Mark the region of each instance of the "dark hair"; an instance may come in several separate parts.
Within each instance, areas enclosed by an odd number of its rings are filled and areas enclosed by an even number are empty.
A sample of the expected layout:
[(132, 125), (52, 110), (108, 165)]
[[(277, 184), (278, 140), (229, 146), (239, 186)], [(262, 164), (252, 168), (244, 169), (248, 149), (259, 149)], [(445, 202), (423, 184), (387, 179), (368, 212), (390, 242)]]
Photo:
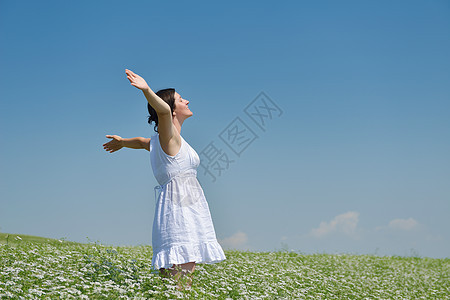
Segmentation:
[[(156, 92), (157, 97), (158, 96), (170, 106), (171, 110), (171, 114), (173, 114), (173, 112), (176, 106), (175, 103), (175, 89), (173, 88), (166, 88), (168, 89), (163, 89)], [(156, 112), (153, 108), (148, 102), (147, 105), (148, 111), (150, 115), (148, 117), (148, 122), (150, 125), (153, 121), (155, 123), (154, 128), (154, 132), (159, 132), (157, 128), (158, 124), (158, 117)]]

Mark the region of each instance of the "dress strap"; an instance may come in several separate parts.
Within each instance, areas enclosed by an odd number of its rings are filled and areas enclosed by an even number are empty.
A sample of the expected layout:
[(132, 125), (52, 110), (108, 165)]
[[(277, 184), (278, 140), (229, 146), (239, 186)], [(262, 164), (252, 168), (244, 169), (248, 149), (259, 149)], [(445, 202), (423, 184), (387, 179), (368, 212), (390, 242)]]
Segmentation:
[[(157, 184), (154, 188), (155, 196), (155, 201), (158, 201), (159, 198), (162, 190), (165, 186), (166, 185), (176, 177), (192, 177), (192, 176), (196, 177), (197, 176), (197, 172), (195, 169), (192, 169), (188, 170), (182, 171), (173, 176), (168, 180), (162, 184), (158, 185)], [(159, 193), (158, 195), (158, 191), (159, 189)]]

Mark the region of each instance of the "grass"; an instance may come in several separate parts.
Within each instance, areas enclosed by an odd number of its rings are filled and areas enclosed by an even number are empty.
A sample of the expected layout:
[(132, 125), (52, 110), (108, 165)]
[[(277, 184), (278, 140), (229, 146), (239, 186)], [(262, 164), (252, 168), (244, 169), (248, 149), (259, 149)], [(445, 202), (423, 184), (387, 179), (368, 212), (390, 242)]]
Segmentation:
[(306, 255), (288, 251), (264, 252), (256, 252), (225, 250), (226, 260), (217, 264), (197, 264), (194, 274), (193, 287), (189, 290), (179, 292), (173, 279), (160, 277), (157, 271), (151, 269), (152, 246), (129, 246), (113, 247), (94, 243), (84, 244), (29, 236), (10, 234), (7, 246), (5, 240), (6, 234), (0, 234), (0, 299), (18, 298), (37, 299), (71, 298), (76, 299), (166, 299), (171, 298), (200, 299), (449, 299), (450, 287), (449, 279), (450, 269), (450, 259), (435, 259), (423, 257), (411, 257), (340, 254), (342, 255), (318, 254)]
[(65, 238), (57, 239), (28, 235), (20, 234), (15, 234), (1, 233), (0, 231), (0, 245), (3, 244), (7, 244), (11, 245), (22, 244), (23, 242), (38, 243), (61, 243), (63, 242), (71, 244), (79, 244), (79, 243), (68, 241), (65, 240)]

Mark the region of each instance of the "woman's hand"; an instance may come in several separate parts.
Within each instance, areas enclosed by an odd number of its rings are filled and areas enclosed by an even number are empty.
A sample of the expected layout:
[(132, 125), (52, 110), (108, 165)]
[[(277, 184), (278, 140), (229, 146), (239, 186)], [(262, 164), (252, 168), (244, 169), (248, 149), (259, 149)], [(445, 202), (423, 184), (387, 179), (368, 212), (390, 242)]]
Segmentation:
[(114, 140), (112, 140), (107, 143), (103, 144), (104, 149), (109, 152), (112, 153), (116, 151), (121, 149), (123, 147), (122, 143), (122, 139), (120, 136), (116, 135), (106, 135), (107, 138), (111, 138)]
[(149, 88), (149, 87), (145, 80), (140, 76), (134, 73), (130, 70), (126, 69), (125, 71), (127, 75), (127, 77), (131, 84), (132, 85), (139, 89), (144, 91), (144, 90)]

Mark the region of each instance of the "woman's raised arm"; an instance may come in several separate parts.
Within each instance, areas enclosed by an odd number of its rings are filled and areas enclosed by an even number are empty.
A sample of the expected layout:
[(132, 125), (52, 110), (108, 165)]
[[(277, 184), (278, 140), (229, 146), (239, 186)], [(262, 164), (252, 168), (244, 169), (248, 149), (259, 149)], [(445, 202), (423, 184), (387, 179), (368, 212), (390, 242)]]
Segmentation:
[(128, 78), (131, 84), (137, 88), (142, 90), (148, 102), (153, 108), (156, 112), (158, 116), (158, 131), (160, 136), (160, 140), (163, 145), (167, 145), (171, 142), (174, 137), (176, 137), (176, 144), (181, 145), (181, 138), (178, 136), (180, 135), (175, 127), (172, 123), (172, 112), (170, 106), (150, 89), (150, 88), (144, 79), (130, 70), (126, 69), (127, 78)]
[(127, 75), (127, 77), (130, 82), (130, 84), (143, 91), (144, 94), (148, 102), (158, 114), (158, 118), (162, 114), (171, 114), (171, 110), (169, 105), (153, 92), (148, 85), (144, 79), (130, 70), (126, 69), (125, 71)]

